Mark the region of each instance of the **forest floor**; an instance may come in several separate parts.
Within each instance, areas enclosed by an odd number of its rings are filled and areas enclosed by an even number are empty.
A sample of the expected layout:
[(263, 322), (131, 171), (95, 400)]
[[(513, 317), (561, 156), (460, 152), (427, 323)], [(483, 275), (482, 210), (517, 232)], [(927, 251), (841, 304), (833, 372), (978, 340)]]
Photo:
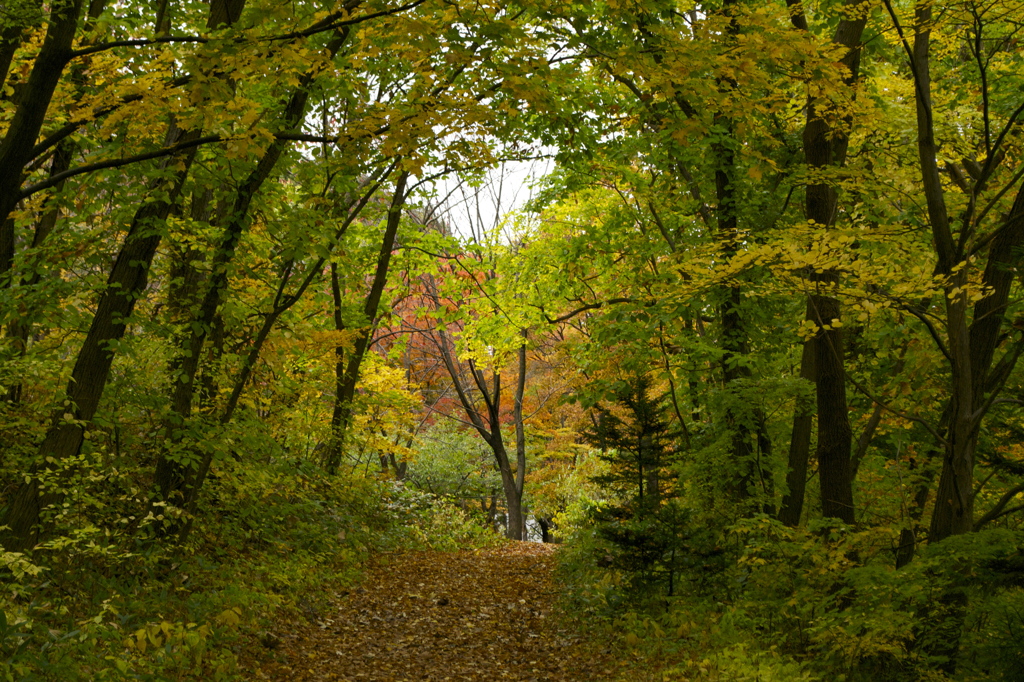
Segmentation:
[(325, 605), (307, 609), (306, 617), (260, 637), (265, 655), (249, 663), (251, 680), (314, 681), (365, 680), (396, 682), (407, 680), (454, 681), (498, 680), (535, 681), (585, 681), (612, 678), (615, 665), (609, 649), (586, 639), (560, 622), (553, 611), (556, 594), (551, 575), (555, 563), (554, 546), (522, 542), (489, 549), (449, 553), (432, 551), (380, 556), (368, 567), (362, 585), (330, 595)]

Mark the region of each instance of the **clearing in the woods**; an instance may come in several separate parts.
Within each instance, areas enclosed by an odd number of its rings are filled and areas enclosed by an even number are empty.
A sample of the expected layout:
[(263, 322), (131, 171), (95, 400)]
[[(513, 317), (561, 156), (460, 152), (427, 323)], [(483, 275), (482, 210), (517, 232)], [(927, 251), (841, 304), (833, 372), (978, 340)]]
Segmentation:
[(556, 596), (551, 578), (555, 550), (551, 545), (517, 542), (493, 549), (447, 553), (430, 551), (379, 557), (369, 569), (361, 586), (337, 592), (326, 607), (310, 612), (306, 623), (290, 625), (287, 632), (268, 633), (265, 644), (273, 653), (251, 673), (256, 680), (369, 680), (388, 681), (417, 680), (445, 681), (482, 680), (599, 680), (611, 676), (610, 656), (592, 642), (584, 642), (570, 629), (560, 626), (552, 608)]

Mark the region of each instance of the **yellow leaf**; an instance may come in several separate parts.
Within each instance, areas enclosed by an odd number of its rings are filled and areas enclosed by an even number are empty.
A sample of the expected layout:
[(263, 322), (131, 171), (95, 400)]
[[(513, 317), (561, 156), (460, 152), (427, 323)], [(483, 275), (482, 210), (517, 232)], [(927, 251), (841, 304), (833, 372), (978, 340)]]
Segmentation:
[(159, 647), (162, 645), (163, 641), (159, 634), (159, 627), (147, 627), (146, 631), (149, 642), (155, 647)]
[(241, 609), (237, 607), (232, 607), (234, 608), (224, 610), (222, 613), (217, 616), (218, 622), (231, 627), (237, 626), (241, 621)]

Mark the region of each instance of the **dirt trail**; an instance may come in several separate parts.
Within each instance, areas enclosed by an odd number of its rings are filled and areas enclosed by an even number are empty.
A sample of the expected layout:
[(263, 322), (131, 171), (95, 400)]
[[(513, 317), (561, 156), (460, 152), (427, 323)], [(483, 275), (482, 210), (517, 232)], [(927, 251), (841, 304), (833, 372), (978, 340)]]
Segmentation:
[(387, 557), (369, 568), (363, 586), (340, 594), (330, 607), (312, 615), (313, 623), (296, 625), (292, 632), (266, 643), (276, 650), (278, 660), (252, 672), (255, 679), (290, 681), (369, 680), (395, 682), (406, 680), (455, 681), (497, 680), (538, 681), (599, 681), (606, 673), (604, 657), (584, 649), (577, 637), (558, 628), (551, 610), (554, 597), (551, 574), (554, 562), (552, 546), (523, 542), (488, 550), (452, 553), (420, 552)]

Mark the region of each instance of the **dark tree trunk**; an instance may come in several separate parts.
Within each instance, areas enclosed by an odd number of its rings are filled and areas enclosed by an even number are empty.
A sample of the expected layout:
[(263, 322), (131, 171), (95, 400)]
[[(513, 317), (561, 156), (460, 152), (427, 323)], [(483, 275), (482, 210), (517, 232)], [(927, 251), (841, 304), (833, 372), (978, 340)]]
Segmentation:
[[(798, 398), (794, 410), (793, 425), (789, 453), (787, 475), (787, 491), (782, 500), (778, 517), (781, 522), (790, 527), (798, 526), (802, 516), (805, 496), (810, 446), (815, 412), (813, 400)], [(816, 382), (814, 366), (815, 355), (813, 338), (804, 342), (801, 357), (800, 377), (811, 384)]]
[[(171, 399), (172, 416), (167, 425), (168, 439), (173, 443), (182, 441), (182, 429), (191, 417), (195, 394), (196, 379), (203, 347), (211, 331), (229, 282), (229, 270), (242, 236), (249, 226), (249, 209), (253, 200), (273, 171), (289, 143), (278, 139), (273, 142), (235, 193), (234, 200), (225, 220), (225, 233), (213, 257), (211, 273), (182, 356), (175, 361), (172, 372), (177, 378), (172, 388)], [(174, 505), (192, 505), (208, 465), (201, 456), (194, 464), (170, 457), (163, 451), (158, 458), (154, 479), (161, 500)], [(290, 97), (281, 116), (282, 129), (289, 131), (301, 126), (308, 102), (308, 89), (315, 77), (307, 72), (300, 79), (300, 84)], [(347, 39), (349, 33), (343, 32), (332, 38), (325, 50), (333, 55)], [(160, 532), (167, 533), (175, 524), (165, 523)]]
[[(9, 271), (9, 276), (0, 286), (18, 287), (28, 291), (36, 287), (44, 280), (41, 264), (27, 263), (19, 280), (13, 269), (15, 264), (15, 244), (14, 223), (10, 222), (4, 232), (0, 271)], [(27, 305), (9, 324), (8, 335), (12, 341), (15, 357), (22, 357), (26, 354), (29, 340), (38, 311)], [(44, 208), (36, 223), (32, 240), (32, 250), (40, 249), (55, 227), (60, 216), (60, 210), (55, 204)], [(70, 168), (71, 161), (80, 146), (71, 139), (65, 139), (57, 144), (49, 169), (50, 178), (54, 178)], [(89, 5), (83, 28), (87, 33), (105, 8), (106, 0), (93, 0)], [(76, 89), (76, 99), (80, 99), (83, 93), (85, 64), (79, 63), (72, 67), (70, 78)], [(7, 388), (7, 402), (16, 403), (21, 401), (22, 384), (16, 381)], [(19, 34), (18, 40), (13, 43), (12, 50), (16, 47), (25, 24), (20, 22), (31, 20), (28, 16), (14, 16), (14, 22)], [(38, 10), (38, 4), (30, 0), (12, 8), (14, 12), (28, 8)], [(66, 184), (62, 179), (53, 188), (53, 194), (59, 194)], [(7, 65), (0, 63), (0, 73), (6, 73)], [(4, 79), (0, 77), (0, 88)]]
[(969, 323), (967, 247), (976, 235), (978, 217), (973, 214), (976, 200), (995, 168), (994, 158), (1003, 150), (993, 149), (974, 185), (969, 189), (972, 196), (962, 220), (961, 234), (953, 235), (938, 166), (938, 147), (935, 137), (929, 58), (932, 11), (929, 4), (918, 4), (915, 13), (915, 34), (911, 52), (917, 109), (918, 147), (921, 175), (937, 261), (935, 274), (946, 278), (945, 292), (947, 347), (951, 378), (950, 416), (942, 467), (928, 541), (939, 541), (949, 536), (971, 532), (974, 522), (973, 495), (975, 454), (981, 424), (994, 398), (1002, 389), (1019, 356), (1015, 349), (1008, 349), (993, 367), (996, 351), (1002, 343), (1002, 329), (1015, 272), (1022, 262), (1021, 250), (1024, 245), (1024, 188), (1019, 189), (1010, 212), (995, 228), (982, 281), (989, 291), (987, 296), (976, 303)]
[(558, 543), (561, 541), (553, 535), (553, 531), (556, 527), (552, 519), (543, 517), (537, 517), (536, 520), (541, 529), (543, 543)]
[(518, 472), (513, 470), (499, 432), (498, 436), (489, 443), (497, 461), (507, 510), (507, 517), (506, 536), (511, 539), (523, 541), (525, 532), (525, 522), (522, 504), (522, 492), (517, 480)]
[[(11, 244), (6, 244), (2, 250), (6, 268), (11, 274), (7, 285), (30, 290), (42, 282), (41, 265), (26, 268), (20, 282), (15, 282), (16, 275), (13, 270), (15, 248), (13, 243), (14, 233), (13, 228), (6, 232), (5, 237), (12, 240)], [(36, 311), (28, 310), (20, 314), (9, 323), (7, 334), (13, 341), (15, 357), (23, 357), (26, 353)], [(45, 210), (36, 223), (32, 243), (33, 250), (40, 248), (55, 227), (60, 215), (59, 209), (55, 206), (50, 206)], [(68, 169), (75, 149), (74, 144), (66, 141), (59, 144), (50, 165), (50, 176), (52, 177)], [(17, 403), (21, 401), (22, 386), (20, 381), (15, 381), (8, 387), (6, 398), (9, 403)], [(65, 184), (61, 181), (55, 188), (55, 193), (59, 193)]]
[[(59, 0), (51, 5), (50, 20), (47, 32), (23, 92), (19, 99), (19, 105), (0, 145), (0, 245), (13, 240), (6, 232), (13, 233), (14, 223), (8, 219), (20, 199), (24, 167), (32, 158), (32, 151), (45, 119), (46, 112), (69, 59), (81, 11), (81, 0)], [(0, 281), (4, 280), (8, 273), (4, 269), (0, 274)], [(0, 267), (6, 266), (7, 262), (0, 262)]]
[[(754, 496), (758, 484), (771, 479), (770, 463), (759, 456), (760, 444), (764, 443), (770, 452), (766, 431), (761, 426), (766, 422), (762, 410), (754, 406), (749, 409), (728, 408), (724, 419), (731, 430), (733, 478), (728, 487), (738, 501), (745, 501)], [(736, 149), (739, 144), (735, 137), (733, 120), (717, 112), (714, 123), (726, 131), (712, 147), (716, 161), (715, 176), (717, 236), (721, 243), (723, 257), (728, 260), (736, 255), (742, 236), (739, 227), (736, 175)], [(752, 372), (744, 360), (750, 349), (745, 326), (741, 315), (742, 291), (738, 284), (732, 284), (725, 292), (725, 300), (718, 306), (721, 330), (719, 343), (723, 351), (722, 361), (723, 381), (726, 391), (736, 387), (752, 377)], [(727, 33), (732, 38), (737, 38), (740, 30), (735, 14), (737, 3), (733, 0), (725, 0), (722, 11), (730, 18)], [(727, 93), (737, 88), (736, 82), (728, 78), (720, 78), (718, 84), (719, 89)]]
[[(60, 462), (77, 454), (82, 444), (85, 425), (93, 418), (107, 381), (114, 355), (110, 344), (123, 338), (136, 301), (146, 288), (149, 269), (163, 230), (162, 225), (179, 195), (194, 154), (190, 152), (184, 158), (184, 169), (176, 172), (174, 184), (164, 199), (147, 203), (137, 212), (108, 279), (108, 285), (101, 296), (91, 325), (80, 351), (65, 394), (66, 404), (54, 414), (52, 423), (39, 449), (39, 459), (44, 462), (48, 458)], [(41, 491), (37, 469), (28, 481), (22, 484), (11, 499), (3, 522), (11, 528), (4, 535), (4, 546), (11, 551), (25, 551), (35, 544), (40, 513), (43, 508), (58, 501), (62, 496), (59, 491)], [(167, 137), (172, 141), (181, 133), (174, 129)]]
[[(397, 180), (379, 253), (373, 280), (364, 302), (363, 313), (367, 325), (358, 335), (351, 354), (346, 360), (342, 347), (336, 348), (336, 392), (331, 424), (331, 436), (324, 457), (324, 467), (329, 474), (336, 473), (341, 461), (346, 433), (352, 416), (352, 405), (363, 359), (368, 349), (376, 327), (378, 312), (390, 269), (390, 264), (407, 195), (406, 188), (409, 174), (403, 171)], [(335, 273), (332, 268), (332, 290), (335, 296), (335, 326), (339, 331), (345, 328), (340, 313), (341, 294)]]
[(929, 540), (934, 541), (973, 530), (974, 518), (974, 476), (975, 452), (982, 421), (992, 400), (1001, 389), (1017, 360), (1017, 351), (1009, 348), (994, 368), (995, 352), (1002, 342), (1001, 334), (1015, 273), (1024, 263), (1024, 187), (1022, 187), (990, 247), (983, 282), (991, 292), (974, 306), (972, 325), (966, 327), (966, 293), (952, 300), (947, 296), (952, 366), (952, 420), (933, 513)]
[[(950, 370), (950, 400), (943, 418), (948, 424), (944, 437), (942, 466), (930, 527), (929, 542), (938, 542), (952, 535), (970, 533), (974, 528), (974, 475), (975, 453), (982, 422), (1020, 356), (1019, 344), (1011, 344), (997, 362), (994, 355), (1003, 342), (1001, 329), (1004, 324), (1010, 289), (1022, 261), (1021, 250), (1024, 245), (1024, 187), (1019, 188), (1011, 212), (992, 227), (978, 224), (985, 214), (975, 215), (977, 202), (1004, 152), (1001, 136), (989, 153), (972, 186), (962, 186), (968, 197), (957, 235), (952, 228), (938, 166), (938, 145), (931, 99), (930, 34), (933, 20), (931, 3), (916, 4), (913, 46), (903, 41), (908, 52), (915, 88), (919, 164), (936, 258), (935, 277), (944, 280), (946, 342), (944, 352)], [(931, 654), (944, 657), (943, 672), (955, 673), (968, 597), (959, 589), (946, 589), (933, 601), (938, 613), (928, 615), (927, 649)], [(987, 295), (975, 304), (971, 318), (968, 288), (971, 278), (971, 256), (976, 256), (984, 244), (977, 239), (982, 226), (992, 236), (982, 280)], [(896, 561), (902, 565), (912, 557), (913, 539), (906, 532)], [(896, 24), (898, 20), (890, 1), (885, 4)], [(980, 41), (981, 19), (972, 28)], [(988, 98), (982, 102), (983, 115), (988, 116)]]
[[(908, 511), (908, 518), (904, 521), (909, 525), (901, 530), (896, 553), (896, 567), (901, 568), (912, 561), (916, 551), (920, 521), (923, 516), (934, 479), (933, 467), (928, 466), (913, 488), (914, 492), (911, 507)], [(941, 451), (933, 451), (932, 457), (941, 457)], [(915, 467), (911, 467), (912, 473)]]
[[(852, 442), (846, 395), (845, 363), (840, 305), (834, 291), (840, 278), (837, 271), (827, 269), (808, 276), (816, 291), (809, 298), (808, 319), (819, 327), (814, 344), (816, 375), (819, 474), (822, 514), (852, 524), (855, 520), (850, 462)], [(813, 170), (844, 166), (848, 144), (848, 128), (852, 122), (848, 117), (841, 128), (835, 128), (819, 112), (819, 108), (828, 109), (828, 103), (809, 98), (803, 140), (806, 162)], [(845, 0), (844, 7), (846, 14), (839, 23), (832, 42), (847, 49), (840, 63), (848, 69), (844, 82), (847, 87), (854, 88), (859, 79), (860, 43), (866, 20), (864, 0)], [(836, 190), (831, 184), (820, 182), (806, 186), (805, 216), (822, 230), (834, 227), (838, 202)], [(801, 11), (793, 14), (793, 24), (802, 29), (806, 28), (806, 19)]]
[[(333, 405), (329, 436), (322, 457), (323, 465), (328, 472), (335, 473), (340, 465), (343, 456), (344, 438), (343, 425), (347, 422), (346, 413), (347, 404), (342, 397), (345, 392), (346, 360), (346, 346), (338, 344), (335, 348), (335, 398)], [(333, 318), (335, 330), (342, 333), (346, 328), (342, 315), (343, 309), (343, 299), (336, 264), (331, 263), (331, 284), (333, 304)]]
[[(523, 408), (526, 384), (527, 362), (527, 339), (528, 333), (525, 329), (520, 332), (523, 340), (517, 354), (518, 365), (517, 370), (517, 381), (513, 405), (513, 417), (516, 441), (516, 464), (515, 493), (520, 501), (520, 507), (525, 483), (526, 465), (526, 449), (525, 426)], [(519, 523), (521, 524), (520, 539), (526, 539), (525, 518), (520, 508), (520, 517)]]
[(822, 515), (827, 518), (836, 518), (850, 524), (855, 522), (850, 461), (852, 434), (848, 415), (842, 333), (840, 328), (823, 329), (839, 319), (840, 309), (838, 300), (828, 296), (811, 296), (811, 304), (816, 312), (813, 321), (822, 328), (815, 339), (815, 363), (817, 378), (818, 445), (817, 450)]
[[(52, 423), (40, 447), (40, 459), (48, 469), (77, 454), (83, 441), (84, 429), (95, 413), (107, 381), (114, 355), (111, 344), (123, 338), (137, 298), (141, 296), (148, 284), (148, 272), (163, 232), (163, 223), (177, 202), (195, 153), (195, 148), (160, 163), (163, 169), (179, 164), (169, 184), (165, 179), (151, 187), (166, 193), (161, 199), (147, 202), (137, 211), (101, 296), (91, 325), (78, 356), (66, 393), (65, 404), (55, 412)], [(69, 57), (81, 6), (77, 0), (53, 5), (51, 23), (26, 88), (26, 98), (18, 110), (0, 147), (0, 224), (9, 224), (7, 217), (19, 198), (21, 170), (28, 161), (51, 98)], [(5, 547), (13, 551), (27, 551), (35, 544), (39, 531), (38, 524), (42, 509), (62, 499), (60, 490), (42, 490), (38, 476), (43, 469), (38, 467), (12, 496), (3, 521), (10, 528), (0, 536)], [(237, 19), (245, 0), (218, 0), (211, 3), (209, 25), (213, 27)], [(167, 145), (198, 139), (199, 130), (183, 134), (173, 123), (165, 141)], [(90, 14), (98, 14), (104, 0), (94, 0), (90, 6)], [(7, 234), (0, 234), (0, 245), (6, 242)], [(8, 273), (0, 271), (0, 282)]]
[[(9, 287), (14, 285), (13, 267), (15, 262), (16, 225), (10, 214), (20, 202), (24, 168), (33, 158), (33, 148), (42, 127), (48, 107), (70, 57), (81, 8), (81, 0), (65, 0), (54, 3), (50, 9), (50, 20), (43, 43), (35, 59), (29, 79), (18, 98), (18, 105), (13, 118), (0, 144), (0, 286)], [(14, 24), (5, 31), (0, 58), (6, 60), (3, 70), (4, 79), (26, 24), (16, 20)], [(31, 3), (20, 3), (29, 8)], [(11, 8), (17, 12), (18, 4)]]

